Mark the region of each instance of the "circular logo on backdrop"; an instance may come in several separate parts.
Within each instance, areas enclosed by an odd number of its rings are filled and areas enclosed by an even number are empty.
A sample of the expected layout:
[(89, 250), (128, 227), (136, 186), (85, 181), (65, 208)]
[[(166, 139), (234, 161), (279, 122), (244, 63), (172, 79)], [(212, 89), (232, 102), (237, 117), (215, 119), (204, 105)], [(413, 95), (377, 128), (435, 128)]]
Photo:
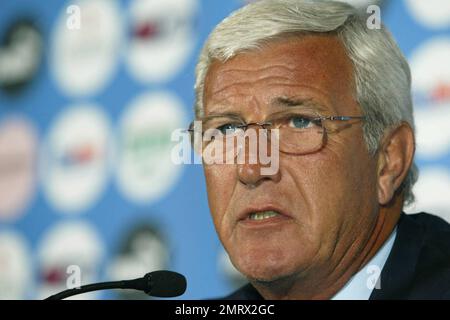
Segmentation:
[(436, 29), (441, 28), (445, 28), (450, 26), (450, 1), (446, 0), (406, 0), (407, 7), (410, 11), (413, 17), (420, 23), (430, 28)]
[(42, 60), (43, 46), (42, 34), (32, 20), (27, 18), (15, 20), (8, 28), (0, 41), (0, 88), (5, 90), (8, 93), (15, 93), (21, 91), (34, 77)]
[[(99, 238), (97, 231), (89, 224), (83, 221), (75, 222), (62, 222), (54, 226), (46, 232), (39, 245), (37, 255), (39, 272), (38, 295), (39, 300), (59, 292), (68, 289), (67, 284), (69, 276), (75, 276), (79, 277), (80, 285), (88, 284), (98, 280), (99, 266), (104, 254), (104, 245)], [(73, 297), (76, 299), (86, 298), (91, 299), (96, 297), (96, 293), (89, 293)], [(76, 273), (71, 270), (77, 270)]]
[(161, 92), (144, 94), (136, 98), (126, 110), (120, 121), (118, 144), (118, 158), (117, 179), (118, 187), (127, 198), (139, 202), (150, 202), (164, 195), (173, 185), (180, 174), (181, 166), (174, 164), (171, 158), (171, 151), (177, 142), (171, 142), (171, 135), (173, 131), (183, 126), (185, 117), (182, 105), (178, 98), (168, 93)]
[(415, 118), (417, 130), (417, 155), (424, 158), (438, 158), (448, 153), (450, 149), (450, 126), (448, 126), (448, 120), (450, 117), (450, 65), (447, 58), (450, 57), (450, 38), (442, 37), (438, 37), (426, 42), (414, 51), (410, 59), (410, 63), (412, 75), (412, 86), (415, 108)]
[(64, 92), (71, 95), (87, 95), (95, 93), (103, 88), (112, 75), (118, 63), (121, 38), (122, 34), (122, 24), (119, 8), (116, 1), (110, 0), (80, 0), (72, 1), (70, 6), (65, 6), (56, 23), (52, 44), (52, 70), (57, 83)]
[(194, 20), (197, 13), (197, 0), (134, 0), (130, 6), (130, 26), (127, 62), (130, 73), (138, 80), (144, 82), (161, 82), (166, 81), (172, 77), (182, 66), (186, 61), (195, 44)]
[(439, 159), (449, 153), (450, 149), (450, 130), (449, 126), (450, 114), (450, 108), (447, 104), (447, 106), (434, 109), (417, 108), (414, 113), (416, 126), (416, 139), (417, 155), (421, 158), (433, 160)]
[(91, 105), (81, 105), (67, 108), (58, 117), (48, 133), (43, 146), (41, 156), (41, 166), (42, 180), (45, 194), (50, 203), (58, 210), (62, 212), (80, 212), (89, 208), (98, 199), (105, 187), (110, 171), (111, 151), (111, 132), (109, 120), (104, 112), (98, 107)]
[(30, 292), (33, 286), (31, 281), (32, 279), (32, 262), (30, 259), (30, 250), (24, 238), (20, 235), (11, 231), (0, 231), (0, 300), (8, 299), (8, 300), (31, 299)]
[(16, 219), (22, 214), (29, 203), (35, 190), (36, 176), (36, 166), (37, 136), (35, 131), (29, 122), (21, 118), (16, 117), (4, 119), (0, 125), (0, 221), (8, 221)]
[(407, 208), (407, 212), (431, 212), (445, 219), (450, 223), (450, 197), (448, 196), (450, 193), (450, 168), (441, 167), (425, 168), (420, 171), (420, 177), (413, 189), (416, 199), (414, 203)]
[[(141, 277), (147, 273), (157, 270), (163, 270), (168, 268), (169, 260), (169, 248), (165, 237), (162, 233), (160, 228), (155, 225), (144, 221), (140, 221), (127, 231), (117, 254), (110, 265), (108, 272), (112, 280), (117, 281), (124, 279), (131, 279)], [(122, 291), (118, 292), (119, 297), (130, 300), (148, 298), (146, 294), (133, 290), (131, 291)]]

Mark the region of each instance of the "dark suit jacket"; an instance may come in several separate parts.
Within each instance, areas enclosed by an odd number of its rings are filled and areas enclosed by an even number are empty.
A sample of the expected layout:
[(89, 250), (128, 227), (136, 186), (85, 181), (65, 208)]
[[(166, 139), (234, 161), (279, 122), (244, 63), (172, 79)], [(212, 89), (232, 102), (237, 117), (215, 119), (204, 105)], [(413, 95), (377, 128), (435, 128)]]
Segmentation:
[[(410, 215), (402, 213), (397, 226), (397, 235), (390, 254), (381, 273), (381, 288), (373, 290), (369, 300), (390, 299), (450, 299), (450, 225), (441, 218), (425, 213)], [(262, 298), (252, 285), (248, 284), (223, 299), (248, 300), (258, 300)]]

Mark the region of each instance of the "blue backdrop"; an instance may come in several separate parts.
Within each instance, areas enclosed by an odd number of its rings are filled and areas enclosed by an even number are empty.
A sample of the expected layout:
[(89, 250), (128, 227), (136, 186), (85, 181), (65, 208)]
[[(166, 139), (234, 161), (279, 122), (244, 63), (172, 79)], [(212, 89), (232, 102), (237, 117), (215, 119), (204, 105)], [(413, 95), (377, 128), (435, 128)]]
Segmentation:
[[(109, 0), (60, 1), (1, 0), (0, 5), (0, 298), (41, 298), (65, 288), (67, 284), (76, 284), (80, 274), (81, 283), (135, 277), (153, 269), (166, 268), (184, 273), (189, 281), (185, 299), (221, 296), (243, 282), (230, 265), (216, 236), (208, 210), (205, 185), (201, 165), (174, 165), (167, 155), (175, 143), (169, 139), (172, 129), (186, 127), (192, 118), (194, 69), (203, 42), (214, 26), (233, 10), (241, 6), (245, 1), (167, 0), (115, 1)], [(450, 15), (449, 1), (396, 0), (379, 2), (382, 20), (389, 27), (411, 64), (418, 133), (417, 161), (421, 170), (421, 176), (416, 188), (417, 202), (409, 211), (427, 210), (450, 220)], [(107, 292), (85, 296), (91, 298), (144, 297), (131, 293)]]

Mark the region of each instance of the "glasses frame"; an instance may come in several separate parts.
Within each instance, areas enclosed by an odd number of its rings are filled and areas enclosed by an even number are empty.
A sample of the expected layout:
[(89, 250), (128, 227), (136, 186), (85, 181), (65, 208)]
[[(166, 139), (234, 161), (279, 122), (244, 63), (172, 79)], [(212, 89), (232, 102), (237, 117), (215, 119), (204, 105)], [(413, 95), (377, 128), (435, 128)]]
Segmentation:
[[(258, 126), (266, 130), (277, 129), (279, 128), (270, 128), (274, 124), (270, 121), (262, 122), (245, 122), (242, 118), (237, 115), (223, 114), (215, 114), (208, 116), (194, 120), (190, 123), (189, 128), (184, 131), (190, 132), (192, 144), (193, 146), (194, 136), (193, 134), (195, 131), (193, 127), (195, 121), (202, 121), (202, 123), (206, 120), (217, 118), (227, 118), (225, 117), (233, 118), (241, 122), (241, 125), (236, 125), (236, 128), (242, 129), (244, 133), (251, 126)], [(301, 155), (310, 153), (315, 152), (321, 149), (325, 146), (325, 142), (327, 138), (327, 134), (333, 132), (323, 124), (323, 121), (336, 121), (341, 122), (353, 120), (366, 120), (365, 116), (334, 115), (325, 116), (318, 114), (317, 116), (310, 119), (311, 121), (320, 123), (320, 126), (324, 129), (322, 135), (322, 142), (319, 148), (310, 152), (304, 153), (300, 153), (280, 151), (281, 152), (291, 154), (297, 154)], [(278, 114), (282, 114), (284, 113), (289, 114), (289, 112), (282, 111), (282, 112), (275, 113), (269, 116), (270, 119)], [(202, 138), (204, 133), (202, 132)]]

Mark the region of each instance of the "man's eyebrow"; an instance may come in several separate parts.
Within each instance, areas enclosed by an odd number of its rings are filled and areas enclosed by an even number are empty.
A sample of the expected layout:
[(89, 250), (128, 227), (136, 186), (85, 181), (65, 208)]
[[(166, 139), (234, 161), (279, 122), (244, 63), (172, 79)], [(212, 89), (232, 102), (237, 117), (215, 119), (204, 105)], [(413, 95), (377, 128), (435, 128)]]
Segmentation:
[(222, 117), (236, 118), (240, 118), (242, 117), (240, 113), (240, 112), (235, 113), (235, 112), (212, 112), (210, 113), (200, 118), (200, 119), (205, 120), (209, 120), (213, 118)]
[(275, 106), (284, 107), (297, 107), (302, 106), (316, 109), (326, 111), (326, 108), (321, 104), (310, 98), (285, 97), (278, 97), (274, 99), (273, 100), (271, 104)]

